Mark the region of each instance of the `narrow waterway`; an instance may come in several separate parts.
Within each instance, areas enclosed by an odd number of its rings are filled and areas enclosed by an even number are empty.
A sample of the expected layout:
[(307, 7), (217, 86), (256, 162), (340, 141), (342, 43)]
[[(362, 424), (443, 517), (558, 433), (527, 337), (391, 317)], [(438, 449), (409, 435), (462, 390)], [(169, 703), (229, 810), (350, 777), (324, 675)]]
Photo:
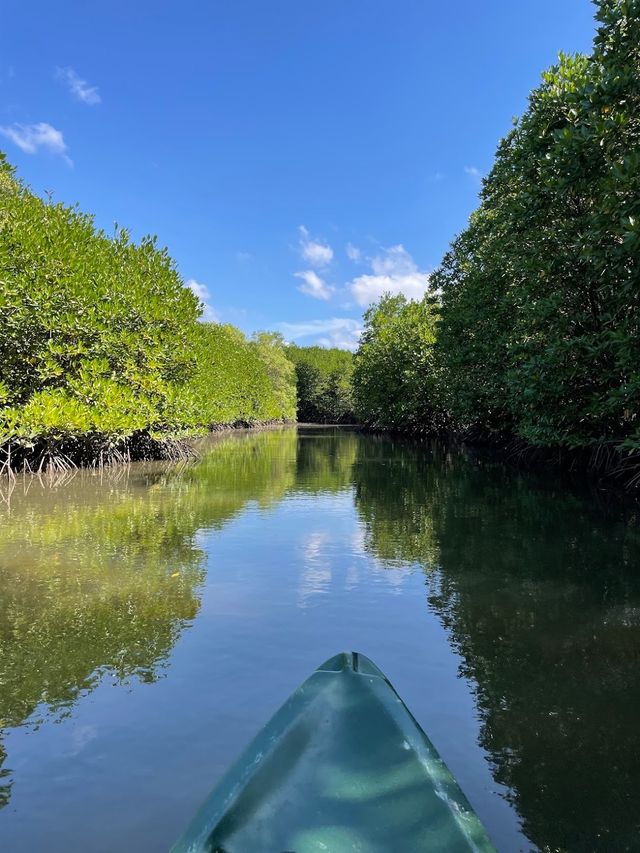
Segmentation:
[(138, 465), (103, 473), (79, 472), (52, 483), (31, 478), (0, 486), (0, 847), (14, 853), (33, 851), (164, 851), (179, 835), (208, 791), (253, 735), (312, 669), (338, 651), (355, 649), (368, 655), (383, 669), (451, 768), (500, 850), (640, 850), (640, 527), (635, 512), (550, 478), (540, 479), (464, 453), (329, 428), (286, 428), (267, 432), (230, 434), (204, 444), (201, 461), (190, 465)]

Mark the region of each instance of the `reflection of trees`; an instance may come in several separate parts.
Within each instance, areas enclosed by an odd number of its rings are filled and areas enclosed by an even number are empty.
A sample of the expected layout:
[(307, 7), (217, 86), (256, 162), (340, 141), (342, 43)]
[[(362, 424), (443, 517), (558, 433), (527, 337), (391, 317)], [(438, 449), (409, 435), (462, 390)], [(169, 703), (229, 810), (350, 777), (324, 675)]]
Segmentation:
[(334, 492), (348, 488), (353, 482), (353, 467), (362, 437), (357, 432), (342, 428), (311, 428), (299, 427), (298, 431), (295, 490), (316, 493), (323, 491)]
[(0, 809), (6, 805), (9, 801), (11, 790), (11, 786), (10, 771), (4, 766), (6, 758), (6, 751), (1, 741), (0, 742)]
[(354, 478), (356, 486), (356, 503), (360, 516), (365, 523), (365, 548), (385, 565), (391, 567), (399, 564), (420, 563), (426, 568), (437, 566), (438, 549), (433, 527), (433, 501), (437, 500), (442, 474), (441, 464), (434, 468), (432, 456), (415, 443), (372, 435), (360, 445), (354, 469)]
[[(83, 690), (92, 689), (107, 670), (119, 680), (134, 678), (153, 681), (184, 626), (195, 617), (199, 607), (198, 588), (204, 577), (204, 555), (194, 536), (199, 529), (222, 526), (253, 499), (265, 507), (281, 497), (295, 479), (295, 431), (289, 430), (229, 437), (213, 443), (199, 464), (181, 469), (169, 466), (134, 466), (126, 476), (81, 473), (57, 491), (42, 488), (34, 481), (25, 495), (16, 487), (0, 527), (0, 727), (20, 725), (40, 707), (44, 712), (65, 713)], [(10, 784), (0, 744), (0, 805), (8, 801)]]
[(366, 546), (383, 561), (418, 561), (442, 567), (429, 581), (429, 604), (446, 624), (453, 644), (463, 659), (463, 675), (475, 683), (482, 724), (481, 740), (492, 759), (494, 778), (508, 787), (528, 837), (543, 849), (595, 850), (632, 849), (637, 845), (640, 732), (636, 724), (640, 699), (640, 579), (640, 534), (637, 517), (623, 518), (623, 511), (606, 511), (578, 495), (488, 464), (380, 440), (355, 464), (358, 509), (367, 527)]
[(184, 471), (172, 469), (162, 485), (176, 495), (185, 491), (196, 505), (194, 521), (196, 527), (219, 527), (241, 510), (248, 501), (256, 501), (260, 506), (267, 507), (280, 500), (295, 481), (296, 430), (289, 427), (278, 429), (229, 435), (204, 442), (201, 460)]
[[(106, 670), (118, 680), (157, 678), (181, 631), (197, 613), (205, 560), (195, 533), (227, 524), (252, 500), (267, 508), (293, 492), (337, 492), (353, 487), (365, 531), (365, 548), (387, 566), (417, 562), (432, 571), (428, 582), (429, 605), (445, 623), (463, 661), (464, 673), (476, 686), (483, 744), (492, 759), (495, 779), (509, 787), (528, 836), (542, 847), (572, 849), (622, 849), (634, 846), (639, 812), (632, 799), (640, 781), (636, 716), (640, 695), (640, 580), (633, 576), (640, 564), (640, 540), (637, 521), (608, 516), (591, 501), (489, 464), (412, 443), (331, 430), (282, 430), (225, 436), (206, 446), (200, 463), (189, 466), (134, 466), (121, 478), (80, 473), (57, 492), (40, 488), (36, 480), (25, 496), (18, 485), (0, 516), (0, 726), (15, 726), (46, 713), (66, 713), (81, 692), (92, 688)], [(0, 805), (8, 800), (10, 779), (0, 742)]]

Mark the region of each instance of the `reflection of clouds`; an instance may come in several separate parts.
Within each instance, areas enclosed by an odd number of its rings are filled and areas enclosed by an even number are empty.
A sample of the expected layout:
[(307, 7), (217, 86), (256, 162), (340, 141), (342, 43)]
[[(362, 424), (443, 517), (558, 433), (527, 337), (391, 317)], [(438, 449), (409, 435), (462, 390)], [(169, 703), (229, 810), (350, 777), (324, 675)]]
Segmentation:
[(360, 575), (358, 567), (354, 562), (348, 566), (345, 581), (345, 590), (350, 591), (359, 585)]
[(329, 538), (329, 534), (326, 532), (314, 532), (309, 537), (304, 549), (305, 564), (312, 563), (318, 559), (321, 553), (322, 548), (327, 542)]
[[(395, 591), (399, 592), (399, 588), (406, 582), (415, 569), (421, 570), (421, 566), (413, 562), (397, 560), (381, 560), (375, 556), (375, 551), (371, 546), (372, 535), (368, 525), (360, 522), (352, 533), (350, 542), (352, 557), (367, 560), (367, 569), (376, 581), (382, 582), (389, 586)], [(348, 568), (345, 586), (349, 590), (353, 589), (359, 581), (361, 575), (356, 565), (354, 564)]]
[[(343, 588), (346, 592), (351, 592), (360, 586), (373, 582), (388, 587), (393, 594), (400, 594), (403, 587), (415, 570), (421, 570), (420, 564), (396, 560), (379, 560), (370, 547), (370, 531), (366, 523), (359, 522), (348, 532), (338, 535), (327, 530), (310, 532), (301, 540), (302, 566), (297, 592), (298, 607), (305, 608), (314, 596), (324, 595), (329, 592), (337, 567), (340, 574), (344, 571)], [(339, 557), (337, 565), (333, 560), (334, 551)], [(350, 560), (344, 565), (343, 559), (346, 554)]]
[(70, 756), (76, 756), (83, 750), (86, 745), (98, 736), (98, 727), (95, 725), (80, 725), (72, 732), (71, 739), (71, 747), (69, 753)]
[(408, 566), (389, 566), (385, 567), (377, 566), (373, 566), (372, 570), (375, 580), (382, 582), (392, 588), (394, 592), (399, 593), (401, 588), (413, 573), (413, 568)]
[(353, 553), (359, 556), (365, 555), (366, 551), (366, 526), (362, 523), (359, 522), (351, 537), (351, 547)]
[(298, 590), (298, 606), (303, 608), (307, 606), (308, 599), (316, 595), (326, 593), (332, 578), (332, 572), (329, 558), (327, 554), (327, 546), (331, 537), (328, 531), (318, 531), (310, 534), (303, 546), (303, 569)]

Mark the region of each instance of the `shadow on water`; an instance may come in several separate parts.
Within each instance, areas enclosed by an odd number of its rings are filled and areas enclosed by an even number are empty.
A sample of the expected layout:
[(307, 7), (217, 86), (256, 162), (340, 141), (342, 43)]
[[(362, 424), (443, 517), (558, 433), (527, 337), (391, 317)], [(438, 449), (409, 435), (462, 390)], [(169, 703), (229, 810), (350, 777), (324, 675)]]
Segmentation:
[(380, 438), (362, 445), (355, 469), (357, 507), (367, 525), (365, 547), (388, 567), (417, 563), (425, 567), (428, 605), (447, 627), (451, 643), (463, 660), (461, 675), (473, 684), (482, 723), (481, 743), (491, 758), (494, 779), (507, 787), (528, 838), (544, 850), (637, 850), (639, 833), (640, 733), (637, 723), (640, 694), (640, 529), (636, 507), (605, 507), (589, 496), (561, 487), (556, 480), (521, 475), (485, 459)]

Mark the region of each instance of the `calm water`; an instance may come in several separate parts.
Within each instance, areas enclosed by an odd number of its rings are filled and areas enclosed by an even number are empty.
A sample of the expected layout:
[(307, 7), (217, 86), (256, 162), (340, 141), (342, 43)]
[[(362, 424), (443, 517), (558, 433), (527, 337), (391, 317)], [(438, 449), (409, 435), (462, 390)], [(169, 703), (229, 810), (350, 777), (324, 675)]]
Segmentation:
[(345, 648), (364, 651), (386, 672), (449, 765), (501, 850), (640, 850), (640, 526), (631, 511), (604, 505), (593, 497), (485, 462), (408, 443), (325, 429), (290, 429), (227, 436), (209, 444), (199, 464), (187, 467), (139, 466), (103, 475), (84, 473), (46, 488), (36, 480), (19, 481), (0, 507), (0, 849), (8, 851), (162, 851), (168, 848), (225, 768), (295, 687), (323, 660)]

